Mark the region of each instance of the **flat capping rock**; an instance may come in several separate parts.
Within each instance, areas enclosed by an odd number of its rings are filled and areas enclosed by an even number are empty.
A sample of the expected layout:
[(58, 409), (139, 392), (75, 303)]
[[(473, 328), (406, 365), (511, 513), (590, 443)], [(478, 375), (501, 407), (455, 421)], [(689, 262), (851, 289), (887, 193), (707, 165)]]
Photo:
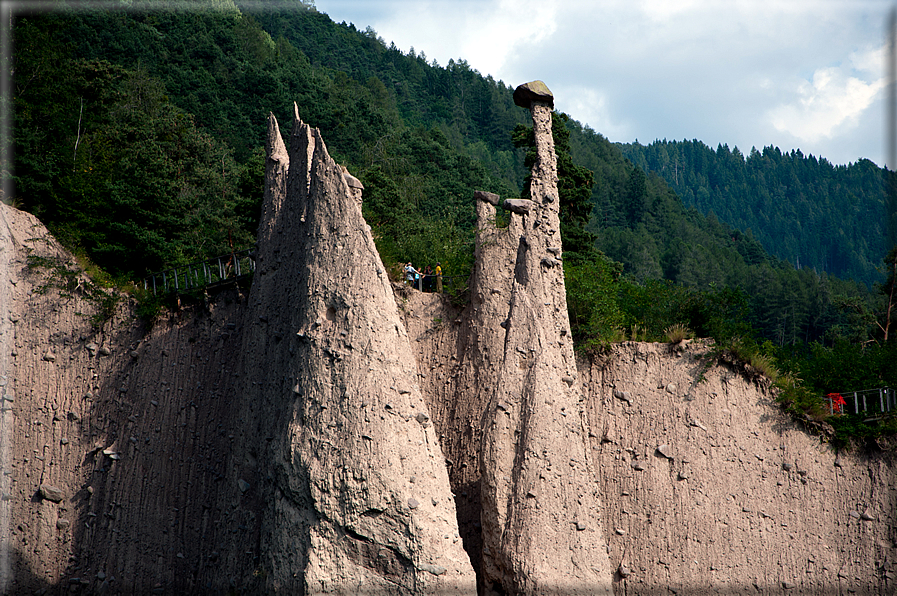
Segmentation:
[(506, 199), (503, 204), (503, 208), (514, 213), (521, 214), (525, 214), (532, 210), (534, 204), (532, 201), (525, 199)]
[(499, 195), (494, 193), (483, 191), (474, 191), (474, 199), (482, 201), (488, 203), (494, 206), (499, 206), (501, 203), (501, 199)]
[(534, 102), (547, 103), (549, 107), (554, 108), (554, 99), (552, 93), (544, 82), (540, 80), (537, 80), (522, 84), (516, 88), (513, 94), (514, 101), (517, 106), (529, 109)]

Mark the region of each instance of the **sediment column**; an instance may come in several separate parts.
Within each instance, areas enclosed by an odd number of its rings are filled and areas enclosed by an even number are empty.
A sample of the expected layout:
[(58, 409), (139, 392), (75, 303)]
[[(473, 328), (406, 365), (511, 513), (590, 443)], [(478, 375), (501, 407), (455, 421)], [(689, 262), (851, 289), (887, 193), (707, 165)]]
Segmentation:
[(588, 423), (570, 334), (562, 262), (556, 158), (551, 128), (553, 98), (544, 83), (536, 81), (515, 90), (515, 101), (531, 110), (538, 154), (532, 171), (531, 200), (506, 200), (502, 205), (511, 211), (512, 223), (508, 230), (518, 237), (506, 239), (514, 269), (503, 319), (483, 322), (503, 329), (486, 351), (495, 362), (495, 387), (484, 419), (481, 467), (482, 483), (483, 574), (487, 590), (518, 594), (612, 594), (612, 574), (601, 517), (601, 505), (588, 448)]

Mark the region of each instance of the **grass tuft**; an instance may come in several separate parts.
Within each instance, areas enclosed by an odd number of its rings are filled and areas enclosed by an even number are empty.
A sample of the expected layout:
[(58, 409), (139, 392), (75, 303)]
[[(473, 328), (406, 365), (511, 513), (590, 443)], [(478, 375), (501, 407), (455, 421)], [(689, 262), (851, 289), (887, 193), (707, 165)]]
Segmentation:
[(677, 344), (691, 337), (692, 333), (686, 325), (680, 323), (676, 323), (669, 326), (664, 332), (668, 340), (672, 344)]

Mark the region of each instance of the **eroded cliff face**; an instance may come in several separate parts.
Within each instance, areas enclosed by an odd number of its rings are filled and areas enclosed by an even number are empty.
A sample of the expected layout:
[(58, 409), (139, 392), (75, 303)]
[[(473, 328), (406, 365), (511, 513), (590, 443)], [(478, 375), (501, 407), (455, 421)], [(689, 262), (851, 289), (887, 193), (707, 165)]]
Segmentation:
[(893, 454), (838, 454), (787, 416), (776, 404), (765, 379), (752, 376), (739, 367), (719, 362), (706, 345), (696, 343), (681, 353), (667, 345), (630, 343), (616, 346), (604, 360), (582, 366), (583, 387), (589, 398), (589, 414), (594, 436), (590, 441), (606, 505), (604, 519), (619, 593), (709, 593), (732, 594), (780, 593), (799, 594), (892, 594), (897, 592), (897, 479)]
[[(135, 304), (125, 295), (114, 310), (34, 217), (0, 204), (0, 593), (165, 594), (193, 593), (473, 594), (475, 567), (481, 593), (695, 594), (712, 593), (893, 594), (897, 484), (891, 456), (837, 455), (780, 412), (764, 381), (719, 360), (699, 341), (681, 349), (659, 344), (620, 343), (599, 360), (576, 359), (568, 333), (548, 102), (537, 86), (522, 98), (531, 106), (540, 147), (531, 203), (477, 193), (477, 259), (468, 307), (456, 310), (444, 297), (390, 285), (360, 212), (359, 183), (329, 157), (319, 133), (295, 118), (287, 144), (270, 119), (266, 186), (256, 271), (251, 290), (236, 285), (164, 315), (149, 328), (134, 316)], [(494, 227), (496, 205), (512, 211), (508, 228)]]
[(329, 156), (319, 133), (296, 119), (288, 153), (272, 118), (269, 139), (268, 176), (256, 275), (250, 294), (237, 286), (162, 317), (149, 329), (134, 316), (135, 304), (125, 297), (108, 320), (91, 322), (104, 306), (85, 289), (90, 283), (36, 219), (2, 204), (3, 313), (0, 325), (2, 410), (3, 493), (0, 505), (2, 593), (209, 593), (474, 594), (475, 577), (460, 538), (444, 460), (418, 381), (417, 366), (388, 281), (360, 211), (357, 184)]
[(29, 215), (0, 204), (6, 299), (0, 305), (3, 317), (2, 424), (3, 481), (0, 519), (6, 522), (2, 528), (3, 592), (13, 594), (36, 592), (129, 593), (218, 591), (247, 582), (258, 562), (253, 530), (257, 507), (252, 492), (240, 490), (240, 480), (256, 476), (253, 462), (236, 461), (234, 445), (246, 415), (232, 406), (230, 386), (239, 357), (241, 295), (236, 290), (219, 296), (219, 301), (165, 316), (149, 331), (133, 315), (134, 304), (124, 297), (107, 321), (91, 283), (39, 222)]

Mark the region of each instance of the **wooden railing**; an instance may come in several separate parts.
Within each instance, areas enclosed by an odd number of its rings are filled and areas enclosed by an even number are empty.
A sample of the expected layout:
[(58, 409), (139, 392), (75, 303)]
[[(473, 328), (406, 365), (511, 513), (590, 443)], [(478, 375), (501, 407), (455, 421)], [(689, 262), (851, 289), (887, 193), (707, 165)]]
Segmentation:
[(173, 291), (178, 292), (214, 286), (243, 278), (255, 272), (255, 248), (250, 248), (190, 264), (161, 271), (144, 278), (144, 289), (153, 293)]
[[(887, 387), (840, 393), (830, 393), (825, 396), (830, 405), (830, 413), (850, 413), (854, 414), (865, 413), (873, 415), (884, 414), (897, 409), (897, 392)], [(839, 403), (838, 396), (842, 399), (844, 403)]]

